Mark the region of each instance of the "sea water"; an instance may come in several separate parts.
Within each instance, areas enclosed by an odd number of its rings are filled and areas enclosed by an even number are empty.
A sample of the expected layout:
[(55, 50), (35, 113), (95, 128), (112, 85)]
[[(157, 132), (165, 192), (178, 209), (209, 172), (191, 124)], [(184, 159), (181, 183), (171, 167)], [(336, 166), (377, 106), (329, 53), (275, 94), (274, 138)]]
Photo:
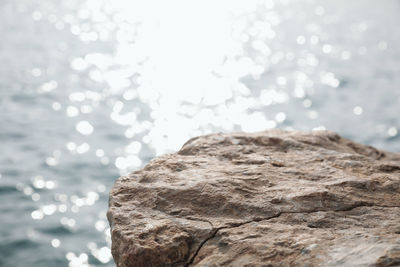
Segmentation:
[(329, 129), (354, 140), (392, 151), (400, 151), (400, 30), (400, 3), (394, 0), (380, 1), (355, 0), (305, 1), (293, 0), (271, 1), (207, 1), (45, 0), (1, 0), (0, 10), (0, 266), (114, 266), (110, 251), (110, 234), (106, 214), (109, 189), (117, 177), (144, 166), (153, 156), (175, 151), (190, 137), (211, 132), (258, 131), (275, 128), (306, 130)]

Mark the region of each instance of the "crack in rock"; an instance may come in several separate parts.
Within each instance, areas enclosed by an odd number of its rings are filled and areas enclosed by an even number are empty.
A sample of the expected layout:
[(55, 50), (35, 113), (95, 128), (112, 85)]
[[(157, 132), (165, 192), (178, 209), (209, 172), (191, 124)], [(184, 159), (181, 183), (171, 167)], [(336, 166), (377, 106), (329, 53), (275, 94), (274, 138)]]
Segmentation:
[(308, 211), (286, 212), (280, 212), (277, 214), (273, 216), (265, 218), (259, 218), (239, 223), (235, 223), (231, 226), (225, 226), (213, 229), (212, 230), (210, 236), (208, 237), (200, 243), (194, 254), (191, 258), (185, 265), (185, 267), (187, 267), (191, 265), (194, 261), (201, 249), (207, 242), (208, 241), (216, 236), (219, 231), (223, 229), (229, 229), (239, 227), (249, 223), (256, 222), (264, 221), (265, 220), (269, 220), (280, 217), (283, 214), (304, 214), (308, 213), (325, 212), (341, 212), (350, 211), (356, 208), (363, 207), (372, 207), (374, 206), (384, 208), (398, 208), (398, 206), (392, 206), (372, 205), (356, 205), (347, 209), (339, 210), (322, 210)]

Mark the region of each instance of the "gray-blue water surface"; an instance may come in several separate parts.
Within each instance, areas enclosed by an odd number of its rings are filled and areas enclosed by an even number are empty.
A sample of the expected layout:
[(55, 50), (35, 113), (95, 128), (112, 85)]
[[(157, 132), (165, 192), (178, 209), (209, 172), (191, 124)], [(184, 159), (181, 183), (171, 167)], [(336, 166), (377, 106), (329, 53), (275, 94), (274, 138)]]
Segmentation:
[(177, 150), (189, 137), (217, 131), (257, 131), (274, 128), (308, 130), (329, 129), (360, 142), (391, 151), (400, 151), (400, 63), (400, 2), (395, 0), (377, 1), (297, 1), (178, 1), (70, 0), (2, 0), (0, 7), (0, 223), (0, 266), (114, 266), (110, 252), (110, 235), (106, 216), (108, 192), (117, 177), (142, 166), (154, 156)]

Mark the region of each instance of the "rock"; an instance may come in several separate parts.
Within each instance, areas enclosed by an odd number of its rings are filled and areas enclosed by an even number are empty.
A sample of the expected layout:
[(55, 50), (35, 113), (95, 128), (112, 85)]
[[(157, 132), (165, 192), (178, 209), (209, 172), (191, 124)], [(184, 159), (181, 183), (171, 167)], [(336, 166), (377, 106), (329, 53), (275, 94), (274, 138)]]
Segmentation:
[(151, 161), (145, 168), (118, 179), (110, 193), (108, 217), (112, 233), (112, 252), (117, 266), (347, 266), (400, 266), (400, 154), (383, 151), (347, 140), (332, 132), (322, 131), (309, 133), (275, 130), (257, 133), (214, 134), (191, 139), (175, 154), (161, 156)]

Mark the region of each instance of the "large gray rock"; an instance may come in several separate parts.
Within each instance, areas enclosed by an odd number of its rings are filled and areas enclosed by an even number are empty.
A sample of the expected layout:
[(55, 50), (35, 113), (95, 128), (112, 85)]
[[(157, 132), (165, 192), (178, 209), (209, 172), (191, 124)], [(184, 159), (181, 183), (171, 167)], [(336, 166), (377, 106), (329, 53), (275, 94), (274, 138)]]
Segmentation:
[(215, 134), (194, 138), (188, 141), (178, 153), (159, 157), (151, 161), (145, 168), (118, 179), (110, 193), (108, 217), (112, 233), (112, 252), (118, 267), (133, 266), (352, 266), (400, 266), (400, 154), (385, 152), (344, 139), (334, 133), (325, 131), (309, 133), (274, 130), (258, 133)]

